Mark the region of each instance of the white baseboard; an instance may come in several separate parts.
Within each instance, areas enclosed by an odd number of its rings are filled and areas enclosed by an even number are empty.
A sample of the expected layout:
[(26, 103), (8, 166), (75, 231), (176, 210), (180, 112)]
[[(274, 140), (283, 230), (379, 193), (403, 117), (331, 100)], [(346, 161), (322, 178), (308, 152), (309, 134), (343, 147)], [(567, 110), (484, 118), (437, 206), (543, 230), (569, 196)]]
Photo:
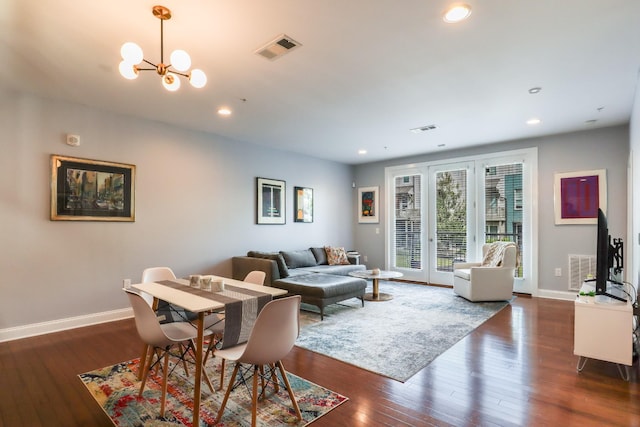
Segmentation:
[(562, 300), (575, 301), (577, 292), (567, 291), (560, 291), (550, 290), (538, 289), (537, 297), (543, 298), (556, 299)]
[(0, 329), (0, 342), (8, 341), (61, 331), (81, 327), (125, 319), (133, 317), (133, 312), (131, 308), (121, 309), (68, 318), (45, 322), (25, 325), (11, 328)]

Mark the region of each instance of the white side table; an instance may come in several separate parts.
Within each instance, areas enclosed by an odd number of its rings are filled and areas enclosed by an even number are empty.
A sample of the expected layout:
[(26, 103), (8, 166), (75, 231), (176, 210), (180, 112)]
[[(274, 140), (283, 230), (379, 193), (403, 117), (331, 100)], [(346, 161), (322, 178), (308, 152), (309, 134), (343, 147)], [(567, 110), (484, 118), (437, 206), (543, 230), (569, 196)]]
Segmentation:
[(363, 298), (368, 301), (385, 301), (393, 299), (392, 294), (382, 293), (379, 292), (379, 279), (384, 279), (398, 278), (403, 276), (402, 273), (394, 271), (381, 271), (377, 274), (373, 274), (372, 270), (362, 270), (360, 271), (354, 271), (349, 273), (349, 275), (360, 278), (367, 279), (371, 279), (373, 283), (373, 292), (364, 294)]
[(575, 310), (574, 333), (574, 354), (579, 356), (577, 371), (582, 371), (588, 358), (601, 360), (617, 364), (621, 375), (625, 380), (629, 380), (628, 367), (633, 365), (632, 356), (633, 344), (632, 340), (633, 324), (632, 320), (633, 314), (632, 307), (629, 302), (620, 304), (594, 303), (587, 303), (577, 300), (574, 302)]

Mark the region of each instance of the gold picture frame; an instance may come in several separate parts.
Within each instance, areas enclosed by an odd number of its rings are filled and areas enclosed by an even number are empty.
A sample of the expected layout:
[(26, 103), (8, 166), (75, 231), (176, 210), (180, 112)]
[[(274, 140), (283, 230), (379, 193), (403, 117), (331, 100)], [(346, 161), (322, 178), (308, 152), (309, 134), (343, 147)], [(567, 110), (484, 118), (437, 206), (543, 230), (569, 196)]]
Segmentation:
[(135, 221), (135, 165), (63, 156), (59, 155), (51, 155), (51, 188), (50, 219), (54, 221), (110, 221), (131, 222)]

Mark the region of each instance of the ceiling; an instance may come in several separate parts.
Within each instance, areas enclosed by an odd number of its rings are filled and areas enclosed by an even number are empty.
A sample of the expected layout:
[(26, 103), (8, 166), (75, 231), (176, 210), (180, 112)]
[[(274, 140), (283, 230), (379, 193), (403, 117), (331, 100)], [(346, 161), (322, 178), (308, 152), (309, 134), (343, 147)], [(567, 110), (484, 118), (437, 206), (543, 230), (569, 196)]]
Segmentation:
[[(491, 143), (628, 123), (640, 67), (640, 0), (538, 0), (534, 1), (468, 0), (474, 11), (467, 22), (444, 24), (441, 14), (451, 2), (442, 0), (266, 0), (135, 0), (86, 1), (70, 0), (3, 0), (0, 5), (0, 57), (2, 61), (2, 86), (128, 115), (147, 118), (255, 144), (350, 164), (354, 164)], [(178, 92), (166, 92), (155, 72), (142, 72), (137, 80), (125, 80), (118, 72), (121, 44), (132, 40), (142, 47), (148, 60), (160, 62), (160, 22), (150, 11), (156, 3), (170, 8), (173, 16), (164, 26), (165, 57), (179, 47), (190, 53), (194, 67), (205, 70), (209, 84), (197, 90), (184, 82)], [(283, 33), (303, 45), (272, 62), (254, 52)], [(228, 118), (215, 114), (220, 105), (234, 110)], [(435, 124), (435, 129), (415, 134), (409, 129)], [(525, 123), (533, 116), (543, 121), (534, 127)], [(537, 95), (528, 92), (531, 87), (543, 88)]]

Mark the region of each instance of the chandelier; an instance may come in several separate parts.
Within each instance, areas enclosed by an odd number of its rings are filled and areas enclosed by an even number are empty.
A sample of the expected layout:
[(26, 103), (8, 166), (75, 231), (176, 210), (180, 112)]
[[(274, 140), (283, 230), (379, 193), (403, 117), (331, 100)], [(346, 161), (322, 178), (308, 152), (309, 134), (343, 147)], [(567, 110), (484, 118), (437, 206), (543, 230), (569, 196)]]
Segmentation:
[[(205, 87), (207, 80), (205, 73), (199, 69), (195, 69), (188, 71), (191, 66), (191, 59), (187, 52), (183, 50), (176, 50), (171, 53), (169, 65), (164, 63), (164, 54), (163, 25), (164, 21), (171, 18), (171, 11), (166, 7), (157, 5), (153, 7), (152, 11), (154, 16), (160, 20), (160, 62), (156, 64), (144, 58), (142, 49), (135, 43), (131, 42), (127, 42), (122, 45), (121, 50), (122, 61), (119, 65), (120, 74), (127, 79), (136, 79), (140, 71), (156, 71), (161, 78), (163, 86), (170, 91), (177, 91), (180, 87), (179, 75), (188, 79), (191, 85), (197, 88)], [(153, 68), (141, 68), (146, 64)]]

